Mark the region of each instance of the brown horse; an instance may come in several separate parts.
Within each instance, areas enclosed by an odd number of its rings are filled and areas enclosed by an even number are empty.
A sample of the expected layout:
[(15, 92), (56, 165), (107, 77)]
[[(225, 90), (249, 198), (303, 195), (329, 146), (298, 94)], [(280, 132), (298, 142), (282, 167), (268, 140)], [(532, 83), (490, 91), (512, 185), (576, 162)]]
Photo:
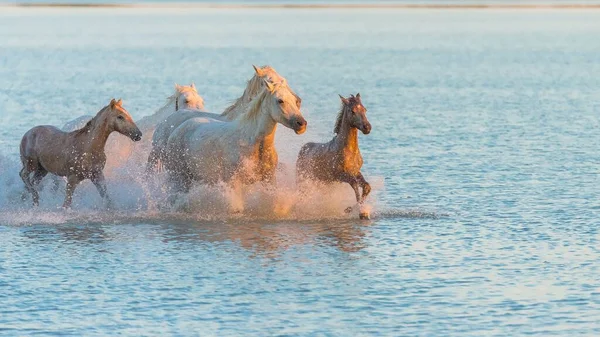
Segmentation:
[[(361, 101), (360, 94), (346, 98), (340, 95), (342, 106), (337, 118), (334, 130), (336, 136), (330, 141), (326, 143), (307, 143), (300, 150), (296, 166), (297, 177), (300, 187), (306, 181), (312, 179), (324, 182), (341, 182), (348, 183), (354, 189), (357, 202), (361, 205), (372, 189), (360, 171), (363, 161), (358, 144), (358, 129), (364, 134), (369, 134), (371, 130), (371, 125), (367, 119), (366, 110)], [(360, 219), (369, 219), (369, 214), (361, 209), (360, 214)], [(362, 188), (362, 197), (359, 192), (359, 184)]]
[(36, 188), (39, 183), (47, 173), (67, 177), (66, 195), (63, 207), (69, 208), (71, 204), (73, 191), (80, 182), (86, 179), (90, 179), (98, 190), (102, 198), (110, 204), (104, 178), (103, 171), (106, 161), (104, 147), (110, 134), (115, 131), (127, 136), (136, 141), (141, 140), (142, 133), (133, 121), (129, 113), (123, 108), (121, 98), (117, 101), (113, 98), (109, 105), (100, 110), (83, 128), (70, 132), (64, 132), (53, 126), (37, 126), (28, 131), (23, 137), (20, 146), (20, 155), (23, 166), (20, 175), (28, 192), (32, 193), (33, 205), (39, 205), (39, 195)]

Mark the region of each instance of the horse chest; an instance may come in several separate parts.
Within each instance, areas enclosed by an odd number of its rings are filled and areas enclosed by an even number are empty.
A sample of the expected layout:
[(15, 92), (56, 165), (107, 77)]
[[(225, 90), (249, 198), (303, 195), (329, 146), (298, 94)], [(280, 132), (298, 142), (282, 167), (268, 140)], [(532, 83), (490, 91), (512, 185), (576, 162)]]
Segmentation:
[(259, 181), (261, 181), (273, 175), (276, 169), (277, 161), (277, 157), (258, 152), (251, 153), (253, 154), (240, 157), (238, 169), (236, 170), (239, 177), (245, 182), (249, 184)]
[(363, 163), (363, 160), (360, 152), (354, 151), (343, 151), (340, 162), (342, 171), (348, 173), (352, 175), (356, 175), (359, 173)]

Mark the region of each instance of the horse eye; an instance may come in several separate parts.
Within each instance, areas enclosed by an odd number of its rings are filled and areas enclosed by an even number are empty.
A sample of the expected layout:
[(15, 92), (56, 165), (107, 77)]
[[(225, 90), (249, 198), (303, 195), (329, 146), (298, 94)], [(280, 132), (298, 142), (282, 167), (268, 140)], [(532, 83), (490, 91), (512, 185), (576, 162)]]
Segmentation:
[(186, 104), (189, 104), (190, 102), (187, 98), (185, 101)]
[(282, 99), (278, 99), (278, 103), (281, 104), (285, 103), (284, 102)]
[(124, 117), (121, 115), (120, 114), (117, 118), (120, 120), (124, 120)]

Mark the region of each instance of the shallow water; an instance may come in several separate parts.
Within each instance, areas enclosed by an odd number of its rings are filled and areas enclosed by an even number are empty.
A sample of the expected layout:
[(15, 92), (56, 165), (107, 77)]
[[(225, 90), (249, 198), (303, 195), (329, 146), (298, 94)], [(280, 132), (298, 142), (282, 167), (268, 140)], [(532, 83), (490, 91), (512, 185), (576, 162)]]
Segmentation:
[[(141, 335), (416, 335), (437, 336), (598, 335), (600, 331), (600, 274), (598, 268), (598, 171), (600, 79), (599, 11), (505, 10), (378, 10), (53, 9), (1, 9), (0, 14), (0, 305), (0, 334)], [(171, 93), (173, 84), (195, 82), (210, 111), (221, 111), (241, 93), (255, 63), (273, 65), (303, 98), (303, 112), (310, 125), (302, 137), (280, 127), (276, 138), (281, 158), (289, 171), (303, 142), (330, 139), (340, 95), (360, 92), (374, 130), (359, 139), (365, 162), (363, 172), (375, 190), (369, 203), (374, 220), (360, 221), (342, 211), (352, 201), (352, 191), (344, 185), (314, 193), (313, 199), (283, 218), (269, 214), (259, 190), (247, 217), (231, 218), (212, 208), (227, 200), (216, 191), (199, 189), (186, 199), (185, 210), (153, 208), (160, 188), (145, 186), (133, 168), (112, 170), (107, 180), (118, 209), (107, 213), (91, 184), (83, 184), (75, 195), (73, 212), (56, 210), (63, 196), (45, 188), (38, 211), (20, 201), (22, 186), (18, 177), (18, 143), (23, 133), (36, 124), (62, 125), (81, 114), (93, 114), (114, 97), (121, 97), (135, 119), (153, 113)], [(288, 193), (294, 177), (283, 173), (281, 195)]]

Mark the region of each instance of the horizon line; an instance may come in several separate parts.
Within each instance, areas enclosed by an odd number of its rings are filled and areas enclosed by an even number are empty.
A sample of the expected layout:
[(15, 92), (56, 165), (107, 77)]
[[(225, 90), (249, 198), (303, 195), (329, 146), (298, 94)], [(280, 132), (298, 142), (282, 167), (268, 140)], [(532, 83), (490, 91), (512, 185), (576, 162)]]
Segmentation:
[(58, 3), (0, 3), (0, 7), (43, 8), (65, 8), (69, 7), (78, 8), (179, 8), (183, 7), (202, 8), (231, 9), (344, 9), (455, 9), (600, 9), (600, 3), (593, 4), (587, 3), (572, 4), (564, 3), (558, 3), (554, 4), (550, 3), (535, 4), (531, 3), (519, 4), (446, 4), (419, 4), (415, 3), (401, 4), (397, 3), (391, 4), (380, 3), (376, 4), (361, 3), (351, 4), (328, 3), (322, 4), (287, 4), (283, 3), (277, 4), (236, 4), (204, 3), (188, 3), (184, 2), (174, 3), (165, 2), (153, 3)]

